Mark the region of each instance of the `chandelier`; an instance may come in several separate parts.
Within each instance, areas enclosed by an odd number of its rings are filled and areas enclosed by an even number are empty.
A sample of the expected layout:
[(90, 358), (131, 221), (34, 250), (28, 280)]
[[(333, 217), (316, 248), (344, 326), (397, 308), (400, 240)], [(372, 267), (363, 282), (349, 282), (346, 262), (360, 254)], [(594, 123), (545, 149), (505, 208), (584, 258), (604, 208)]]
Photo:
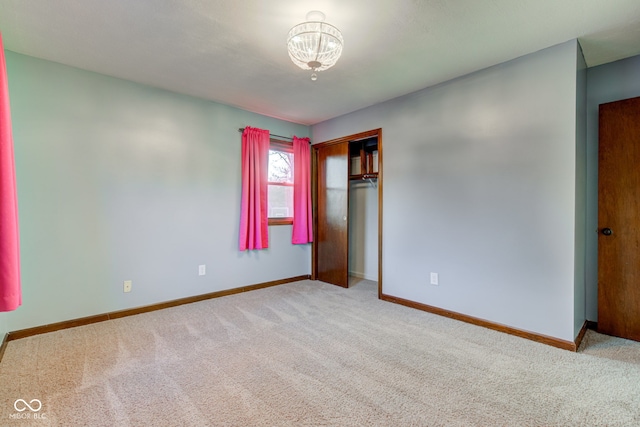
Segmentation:
[(341, 32), (335, 27), (324, 22), (325, 16), (322, 12), (316, 11), (310, 11), (306, 17), (307, 21), (295, 26), (289, 31), (287, 39), (287, 46), (290, 58), (296, 65), (305, 70), (312, 70), (311, 81), (317, 80), (317, 76), (316, 72), (325, 70), (333, 66), (337, 61), (341, 55), (343, 47), (343, 38)]

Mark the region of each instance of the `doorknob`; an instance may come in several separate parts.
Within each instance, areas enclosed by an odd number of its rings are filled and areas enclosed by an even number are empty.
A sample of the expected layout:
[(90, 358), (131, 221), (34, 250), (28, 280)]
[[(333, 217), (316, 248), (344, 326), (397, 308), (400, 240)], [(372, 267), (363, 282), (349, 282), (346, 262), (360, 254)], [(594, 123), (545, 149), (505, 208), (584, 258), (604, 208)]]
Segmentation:
[(609, 228), (603, 228), (602, 230), (602, 234), (606, 236), (609, 236), (613, 234), (612, 230)]
[(345, 216), (343, 216), (343, 220), (346, 221), (347, 219), (347, 217)]

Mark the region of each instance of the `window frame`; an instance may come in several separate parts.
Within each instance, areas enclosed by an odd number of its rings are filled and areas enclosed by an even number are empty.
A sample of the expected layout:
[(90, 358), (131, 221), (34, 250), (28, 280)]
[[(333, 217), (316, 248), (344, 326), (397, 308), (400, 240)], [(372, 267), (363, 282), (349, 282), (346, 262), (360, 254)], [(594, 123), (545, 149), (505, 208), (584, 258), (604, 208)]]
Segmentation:
[[(274, 139), (270, 139), (270, 143), (269, 150), (285, 152), (293, 154), (293, 142), (285, 141)], [(268, 226), (289, 225), (293, 225), (293, 216), (290, 217), (286, 217), (268, 218)], [(272, 185), (293, 187), (295, 183), (290, 183), (274, 182), (268, 181), (266, 186)]]

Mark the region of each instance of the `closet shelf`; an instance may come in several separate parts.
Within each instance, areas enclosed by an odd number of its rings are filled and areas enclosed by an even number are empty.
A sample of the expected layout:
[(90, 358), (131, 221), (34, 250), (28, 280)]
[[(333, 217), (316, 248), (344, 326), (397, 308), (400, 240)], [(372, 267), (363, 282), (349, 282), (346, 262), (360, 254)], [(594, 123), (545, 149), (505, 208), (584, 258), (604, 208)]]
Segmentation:
[(378, 175), (377, 171), (374, 173), (360, 174), (354, 175), (350, 175), (349, 179), (352, 180), (365, 180), (376, 179), (377, 181)]

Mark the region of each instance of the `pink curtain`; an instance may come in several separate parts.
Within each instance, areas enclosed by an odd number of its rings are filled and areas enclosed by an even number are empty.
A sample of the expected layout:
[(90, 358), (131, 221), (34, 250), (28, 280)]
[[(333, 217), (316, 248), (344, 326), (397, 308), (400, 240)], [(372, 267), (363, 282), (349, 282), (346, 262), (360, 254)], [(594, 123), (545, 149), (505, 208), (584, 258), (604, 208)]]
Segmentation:
[(19, 239), (17, 194), (9, 99), (5, 57), (1, 33), (0, 36), (0, 311), (13, 311), (22, 304), (21, 291), (19, 257)]
[(267, 193), (269, 148), (270, 142), (269, 131), (255, 128), (246, 127), (242, 136), (242, 194), (239, 245), (241, 251), (247, 250), (268, 248), (268, 218)]
[(292, 244), (305, 244), (313, 241), (312, 215), (311, 192), (310, 178), (311, 178), (309, 138), (298, 138), (294, 136), (293, 139), (294, 161), (294, 210), (292, 240)]

